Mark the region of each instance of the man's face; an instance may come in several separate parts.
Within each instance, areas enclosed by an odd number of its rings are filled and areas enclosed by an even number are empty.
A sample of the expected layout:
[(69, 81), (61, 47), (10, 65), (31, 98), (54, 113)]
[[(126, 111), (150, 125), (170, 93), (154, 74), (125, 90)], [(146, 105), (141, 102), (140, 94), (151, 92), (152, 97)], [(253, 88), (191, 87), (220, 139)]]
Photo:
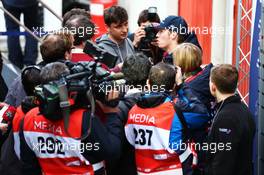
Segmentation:
[(108, 27), (108, 32), (113, 38), (114, 39), (117, 41), (122, 41), (127, 37), (128, 33), (128, 21), (125, 21), (127, 22), (116, 24), (118, 23), (113, 23), (109, 26)]
[(144, 22), (140, 23), (140, 27), (145, 27), (150, 25), (152, 23), (149, 21)]
[(171, 43), (172, 42), (171, 39), (169, 30), (168, 30), (162, 29), (164, 30), (160, 30), (157, 34), (156, 37), (157, 35), (157, 39), (158, 47), (164, 49), (166, 51)]

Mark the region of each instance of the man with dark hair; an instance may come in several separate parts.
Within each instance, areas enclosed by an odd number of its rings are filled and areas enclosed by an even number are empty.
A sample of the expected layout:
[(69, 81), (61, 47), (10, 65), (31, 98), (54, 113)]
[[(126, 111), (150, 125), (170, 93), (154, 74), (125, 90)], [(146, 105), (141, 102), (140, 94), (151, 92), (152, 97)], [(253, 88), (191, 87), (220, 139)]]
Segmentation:
[(156, 12), (155, 15), (152, 19), (149, 19), (149, 17), (148, 10), (146, 9), (142, 11), (139, 15), (137, 23), (139, 27), (140, 25), (141, 27), (142, 23), (151, 22), (160, 23), (160, 19), (158, 14)]
[[(64, 121), (66, 116), (62, 114), (61, 108), (51, 112), (54, 113), (58, 112), (58, 116), (43, 114), (47, 111), (42, 110), (42, 105), (31, 110), (27, 113), (23, 120), (23, 131), (20, 130), (19, 136), (20, 138), (20, 152), (16, 152), (24, 166), (22, 168), (22, 172), (27, 175), (48, 174), (84, 174), (105, 175), (104, 166), (104, 160), (109, 160), (116, 159), (120, 156), (121, 142), (120, 144), (121, 136), (122, 124), (120, 120), (116, 115), (117, 110), (119, 109), (106, 106), (102, 103), (98, 102), (107, 119), (104, 125), (100, 121), (99, 116), (92, 117), (89, 109), (83, 104), (80, 106), (71, 106), (68, 128)], [(41, 79), (43, 83), (60, 79), (61, 75), (69, 73), (69, 71), (66, 65), (59, 62), (51, 63), (42, 68), (41, 75)], [(56, 127), (52, 129), (45, 127), (36, 126), (35, 123), (45, 123), (49, 126)], [(111, 91), (108, 95), (108, 99), (115, 99), (118, 95)], [(90, 134), (84, 139), (75, 139), (82, 137), (88, 133)], [(16, 127), (19, 123), (15, 123)]]
[(65, 28), (74, 34), (74, 40), (73, 44), (74, 48), (71, 51), (71, 61), (75, 62), (82, 61), (90, 61), (94, 59), (90, 57), (90, 56), (84, 53), (83, 50), (85, 46), (85, 42), (93, 37), (95, 32), (95, 25), (87, 16), (81, 15), (72, 15), (67, 21), (65, 25)]
[(168, 63), (173, 64), (173, 60), (172, 55), (173, 51), (175, 50), (177, 45), (185, 42), (194, 44), (202, 50), (196, 35), (194, 32), (189, 32), (188, 29), (189, 31), (188, 25), (184, 18), (183, 18), (179, 16), (169, 16), (163, 20), (157, 28), (159, 31), (157, 34), (157, 39), (158, 47), (159, 47), (166, 51), (163, 61)]
[(34, 90), (36, 86), (40, 84), (40, 74), (41, 68), (38, 66), (27, 66), (22, 72), (21, 78), (23, 87), (25, 91), (27, 96), (32, 96), (34, 94)]
[(135, 87), (138, 85), (142, 85), (142, 86), (146, 85), (146, 80), (148, 79), (149, 71), (152, 65), (148, 58), (143, 54), (141, 53), (137, 53), (134, 55), (130, 55), (124, 62), (122, 68), (122, 72), (124, 75), (128, 85), (134, 85)]
[[(136, 31), (134, 35), (134, 33), (128, 36), (131, 41), (133, 41), (133, 45), (136, 47), (137, 47), (139, 42), (142, 37), (145, 37), (145, 34), (144, 27), (152, 23), (160, 23), (160, 19), (158, 14), (156, 13), (154, 17), (154, 18), (150, 19), (152, 20), (150, 22), (148, 11), (146, 8), (145, 10), (141, 11), (141, 13), (139, 15), (138, 20), (137, 22), (139, 27)], [(133, 39), (135, 39), (135, 35), (137, 36), (136, 40)]]
[(92, 19), (91, 18), (89, 11), (87, 11), (84, 9), (76, 8), (74, 8), (64, 14), (62, 24), (62, 26), (65, 26), (66, 22), (73, 16), (78, 15), (78, 16), (80, 15), (86, 17), (88, 17), (88, 19)]
[(74, 33), (74, 43), (73, 43), (75, 47), (82, 45), (82, 49), (84, 46), (85, 41), (89, 40), (93, 37), (95, 28), (95, 26), (93, 22), (91, 22), (89, 18), (82, 15), (74, 15), (66, 22), (65, 26), (68, 30), (72, 31), (76, 31), (78, 32)]
[(108, 33), (102, 36), (96, 40), (97, 44), (101, 47), (105, 49), (105, 50), (118, 57), (116, 64), (118, 64), (120, 69), (121, 65), (126, 59), (128, 55), (133, 54), (134, 54), (134, 48), (132, 42), (127, 38), (128, 32), (128, 15), (125, 9), (119, 6), (113, 6), (104, 10), (104, 20), (107, 27), (107, 29)]
[(1, 52), (0, 53), (0, 102), (4, 101), (5, 97), (7, 93), (8, 89), (4, 80), (2, 76), (2, 72), (3, 62)]
[[(195, 152), (188, 144), (188, 140), (191, 136), (191, 130), (202, 127), (209, 119), (206, 107), (195, 97), (192, 94), (190, 89), (186, 86), (182, 85), (182, 77), (180, 67), (177, 71), (177, 75), (175, 68), (171, 65), (161, 62), (151, 68), (148, 83), (150, 91), (149, 93), (141, 96), (141, 97), (129, 112), (127, 122), (125, 128), (126, 137), (129, 142), (135, 149), (135, 157), (138, 174), (162, 174), (171, 175), (192, 173), (192, 161), (194, 164), (197, 160)], [(174, 87), (175, 79), (177, 86), (181, 87), (178, 92), (178, 97), (176, 97), (171, 93)]]
[(163, 53), (164, 51), (155, 45), (157, 46), (155, 38), (154, 40), (150, 42), (145, 40), (146, 35), (145, 28), (148, 27), (153, 27), (157, 24), (160, 23), (160, 19), (158, 14), (156, 13), (152, 14), (152, 16), (150, 19), (149, 11), (147, 10), (143, 10), (140, 14), (138, 18), (138, 25), (139, 27), (135, 32), (128, 36), (131, 41), (133, 41), (133, 44), (136, 51), (138, 51), (142, 52), (147, 56), (151, 58), (153, 63), (156, 64), (162, 60)]
[[(127, 121), (128, 112), (136, 103), (138, 99), (139, 99), (145, 88), (151, 66), (152, 66), (150, 61), (144, 54), (140, 53), (136, 53), (135, 55), (130, 55), (124, 62), (122, 68), (122, 73), (124, 74), (126, 82), (126, 86), (129, 88), (125, 95), (120, 101), (118, 106), (120, 111), (119, 115), (121, 118), (124, 127)], [(112, 161), (107, 163), (107, 174), (112, 175), (137, 175), (134, 156), (134, 148), (129, 144), (125, 138), (125, 134), (123, 130), (122, 149), (122, 153), (120, 158), (117, 162)]]
[(66, 75), (70, 74), (70, 71), (67, 66), (63, 63), (57, 62), (47, 64), (44, 69), (40, 72), (40, 77), (42, 85), (43, 84), (53, 81), (58, 80), (62, 75)]
[(256, 129), (255, 123), (253, 117), (248, 108), (235, 93), (237, 87), (238, 77), (238, 71), (234, 66), (227, 64), (223, 64), (212, 68), (210, 78), (210, 90), (212, 94), (217, 100), (216, 111), (208, 137), (208, 144), (216, 144), (216, 150), (208, 150), (207, 153), (206, 175), (247, 175), (253, 175), (253, 170), (252, 156), (253, 152), (253, 141)]
[[(62, 62), (66, 60), (66, 56), (69, 55), (72, 43), (67, 41), (67, 39), (63, 37), (63, 33), (60, 33), (56, 34), (51, 34), (46, 36), (43, 40), (40, 46), (40, 49), (43, 61), (38, 64), (38, 66), (42, 67), (49, 63), (58, 61), (62, 61)], [(19, 106), (26, 95), (22, 84), (21, 75), (14, 80), (14, 81), (9, 89), (5, 99), (5, 103), (17, 107)]]

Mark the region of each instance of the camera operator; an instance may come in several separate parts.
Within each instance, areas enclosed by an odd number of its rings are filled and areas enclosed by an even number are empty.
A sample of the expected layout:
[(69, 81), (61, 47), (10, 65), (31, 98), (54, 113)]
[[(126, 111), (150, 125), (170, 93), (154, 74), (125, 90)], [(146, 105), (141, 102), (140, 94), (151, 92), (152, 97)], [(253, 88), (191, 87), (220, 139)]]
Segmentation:
[(155, 29), (155, 25), (159, 23), (160, 23), (160, 19), (158, 13), (157, 15), (157, 11), (156, 7), (150, 7), (147, 11), (147, 9), (142, 11), (139, 16), (138, 20), (138, 24), (139, 28), (132, 34), (128, 36), (131, 40), (132, 41), (136, 51), (138, 51), (143, 52), (146, 56), (151, 58), (154, 65), (155, 64), (156, 64), (162, 60), (163, 53), (164, 51), (158, 47), (156, 45), (156, 38), (157, 30)]
[[(53, 62), (60, 61), (64, 62), (67, 58), (71, 51), (72, 44), (72, 40), (68, 37), (64, 36), (69, 34), (65, 34), (61, 32), (53, 34), (49, 34), (44, 37), (40, 46), (40, 51), (43, 61), (42, 61), (37, 65), (41, 67), (44, 66), (49, 63)], [(21, 75), (14, 80), (14, 81), (9, 89), (4, 102), (12, 106), (18, 107), (19, 106), (26, 95), (26, 93), (23, 87), (22, 82)]]
[(187, 23), (182, 17), (178, 16), (169, 16), (163, 20), (157, 28), (159, 31), (157, 34), (157, 41), (158, 47), (159, 47), (166, 51), (164, 55), (163, 61), (167, 63), (173, 64), (173, 60), (172, 55), (173, 52), (176, 48), (176, 46), (182, 43), (191, 43), (195, 45), (201, 49), (202, 50), (196, 35), (194, 32), (189, 32)]
[[(44, 111), (41, 110), (41, 106), (35, 108), (28, 112), (22, 121), (23, 131), (20, 131), (20, 155), (18, 155), (22, 163), (22, 170), (24, 175), (51, 174), (93, 174), (98, 175), (105, 174), (103, 160), (115, 159), (119, 157), (121, 146), (120, 140), (121, 136), (122, 124), (120, 120), (116, 115), (117, 110), (119, 109), (106, 106), (102, 103), (98, 102), (104, 112), (106, 113), (107, 117), (106, 123), (103, 125), (97, 116), (92, 117), (86, 106), (86, 108), (75, 105), (71, 108), (68, 124), (68, 134), (67, 131), (67, 127), (63, 121), (64, 116), (59, 111), (60, 109), (54, 112), (55, 115), (43, 115)], [(66, 75), (70, 73), (68, 67), (62, 63), (57, 62), (49, 64), (42, 68), (41, 73), (41, 81), (45, 84), (51, 81), (58, 80), (60, 79), (61, 75)], [(108, 96), (108, 99), (115, 99), (118, 95), (115, 91), (111, 91)], [(87, 138), (81, 140), (77, 140), (73, 138), (84, 136), (88, 129), (90, 133)]]
[[(137, 53), (128, 57), (124, 62), (122, 68), (122, 72), (124, 75), (126, 81), (126, 85), (128, 88), (124, 97), (120, 101), (118, 106), (120, 111), (119, 114), (122, 120), (124, 127), (126, 123), (128, 116), (128, 111), (134, 106), (146, 87), (146, 82), (148, 78), (149, 72), (152, 65), (148, 58), (142, 53)], [(107, 163), (107, 174), (112, 175), (136, 175), (137, 173), (135, 163), (134, 152), (134, 148), (129, 144), (125, 138), (125, 134), (123, 130), (122, 152), (120, 159), (116, 162), (112, 161)]]

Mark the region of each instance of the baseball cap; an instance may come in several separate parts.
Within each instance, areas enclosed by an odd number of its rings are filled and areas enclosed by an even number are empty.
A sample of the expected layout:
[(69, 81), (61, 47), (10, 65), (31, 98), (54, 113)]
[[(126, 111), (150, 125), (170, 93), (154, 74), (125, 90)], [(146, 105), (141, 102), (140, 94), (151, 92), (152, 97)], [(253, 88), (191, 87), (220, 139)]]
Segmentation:
[(188, 26), (186, 21), (180, 16), (169, 16), (167, 17), (161, 22), (159, 26), (157, 26), (157, 28), (158, 30), (165, 29), (171, 30), (177, 33), (183, 34), (187, 34), (188, 32)]

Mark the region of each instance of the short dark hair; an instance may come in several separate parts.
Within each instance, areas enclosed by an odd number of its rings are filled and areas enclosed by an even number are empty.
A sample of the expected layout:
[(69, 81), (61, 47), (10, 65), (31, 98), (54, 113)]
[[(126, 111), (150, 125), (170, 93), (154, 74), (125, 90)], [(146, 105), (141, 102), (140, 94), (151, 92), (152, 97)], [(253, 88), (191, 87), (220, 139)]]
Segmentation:
[(152, 65), (148, 58), (142, 53), (137, 53), (133, 55), (130, 55), (124, 62), (122, 68), (122, 72), (124, 75), (128, 83), (128, 84), (135, 85), (145, 85), (148, 78), (149, 72)]
[(43, 67), (40, 73), (40, 77), (42, 85), (43, 84), (48, 83), (48, 82), (60, 79), (62, 75), (66, 75), (70, 73), (69, 69), (68, 68), (64, 63), (58, 62), (52, 62), (54, 63), (50, 63)]
[(24, 90), (28, 96), (30, 96), (34, 94), (34, 90), (37, 85), (41, 84), (40, 77), (41, 68), (39, 66), (33, 65), (35, 66), (29, 66), (23, 69), (21, 75), (21, 79)]
[(113, 23), (121, 24), (127, 21), (128, 20), (128, 16), (127, 12), (123, 7), (117, 6), (111, 6), (111, 7), (104, 10), (104, 21), (107, 26), (109, 26)]
[[(138, 23), (138, 26), (140, 26), (140, 24), (145, 22), (149, 21), (149, 19), (148, 14), (148, 10), (143, 10), (139, 15), (137, 23)], [(158, 14), (156, 13), (154, 18), (150, 20), (150, 22), (153, 22), (160, 23), (160, 19)]]
[(172, 65), (164, 63), (165, 62), (160, 62), (151, 68), (149, 76), (149, 82), (151, 86), (155, 85), (159, 87), (159, 91), (163, 86), (164, 89), (168, 91), (173, 89), (175, 82), (176, 71), (174, 67)]
[(239, 77), (238, 71), (235, 67), (229, 64), (222, 64), (217, 66), (216, 66), (211, 69), (210, 79), (216, 86), (218, 90), (222, 93), (233, 93), (236, 91), (238, 80), (238, 75)]
[(66, 23), (72, 16), (77, 15), (81, 15), (86, 17), (90, 19), (91, 19), (91, 17), (90, 12), (85, 10), (86, 9), (74, 8), (64, 14), (63, 19), (62, 25), (65, 26)]
[[(80, 15), (74, 15), (66, 22), (65, 26), (68, 30), (72, 31), (74, 28), (75, 33), (74, 34), (74, 45), (77, 46), (88, 40), (89, 40), (94, 36), (95, 30), (95, 24), (88, 18), (84, 16)], [(82, 30), (82, 32), (78, 32), (81, 30)]]
[(62, 36), (57, 34), (51, 34), (47, 36), (46, 36), (42, 42), (40, 46), (40, 51), (43, 59), (45, 63), (48, 63), (63, 59), (65, 59), (65, 54), (67, 50), (68, 52), (68, 48), (67, 44)]

